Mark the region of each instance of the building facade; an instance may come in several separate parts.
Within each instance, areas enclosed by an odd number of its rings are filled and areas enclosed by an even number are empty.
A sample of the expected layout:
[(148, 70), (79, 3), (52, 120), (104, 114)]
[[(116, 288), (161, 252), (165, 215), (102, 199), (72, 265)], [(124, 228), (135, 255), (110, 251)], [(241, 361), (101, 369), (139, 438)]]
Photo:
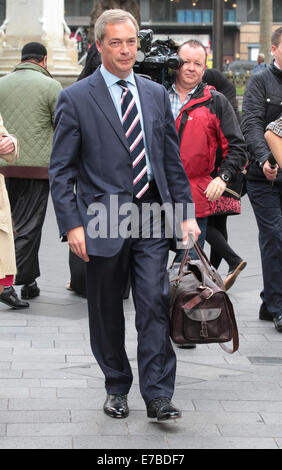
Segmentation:
[[(188, 38), (196, 36), (212, 49), (213, 4), (213, 0), (139, 0), (142, 28), (151, 28), (154, 32), (155, 38), (163, 38), (169, 36), (181, 42)], [(223, 53), (224, 59), (231, 61), (235, 59), (248, 60), (255, 60), (259, 49), (259, 0), (224, 0), (224, 38)], [(89, 25), (89, 15), (93, 5), (93, 0), (65, 0), (65, 20), (74, 33), (78, 29), (86, 31)], [(273, 30), (282, 24), (282, 0), (273, 0)], [(0, 27), (5, 18), (5, 8), (6, 0), (0, 0)]]
[[(213, 4), (213, 0), (139, 0), (141, 20), (141, 27), (146, 28), (151, 28), (154, 32), (156, 38), (172, 37), (180, 41), (196, 36), (212, 49)], [(248, 60), (256, 60), (259, 47), (259, 4), (260, 0), (224, 0), (224, 36), (223, 55), (225, 60), (231, 61), (235, 59)], [(81, 26), (87, 27), (89, 23), (89, 14), (93, 4), (93, 0), (65, 0), (66, 20), (71, 29)], [(282, 24), (282, 0), (273, 0), (273, 15), (274, 29)]]

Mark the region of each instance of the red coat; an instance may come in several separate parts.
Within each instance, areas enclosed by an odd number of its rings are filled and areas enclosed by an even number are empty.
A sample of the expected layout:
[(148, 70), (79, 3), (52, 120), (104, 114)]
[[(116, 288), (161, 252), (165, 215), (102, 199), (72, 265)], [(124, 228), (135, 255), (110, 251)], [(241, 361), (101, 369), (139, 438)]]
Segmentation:
[(182, 108), (180, 113), (176, 120), (176, 126), (178, 133), (181, 126), (181, 121), (183, 114), (187, 112), (188, 118), (184, 127), (181, 139), (180, 148), (180, 154), (183, 165), (190, 182), (193, 200), (195, 205), (196, 213), (196, 217), (203, 217), (213, 214), (214, 203), (208, 201), (204, 192), (212, 178), (210, 175), (215, 170), (216, 156), (216, 152), (219, 146), (222, 151), (222, 159), (219, 166), (219, 175), (224, 173), (233, 178), (239, 170), (243, 169), (247, 157), (244, 140), (235, 114), (231, 105), (224, 95), (218, 92), (212, 87), (202, 83), (198, 88), (190, 101)]

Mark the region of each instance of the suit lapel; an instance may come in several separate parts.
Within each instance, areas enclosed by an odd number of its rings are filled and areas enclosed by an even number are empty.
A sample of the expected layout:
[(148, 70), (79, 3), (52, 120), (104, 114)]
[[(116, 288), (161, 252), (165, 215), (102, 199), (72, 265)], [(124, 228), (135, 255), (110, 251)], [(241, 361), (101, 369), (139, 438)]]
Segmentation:
[(99, 70), (97, 70), (91, 77), (89, 81), (89, 92), (91, 96), (95, 101), (111, 125), (118, 136), (122, 143), (126, 148), (129, 151), (128, 143), (117, 112), (107, 87), (103, 78)]
[[(143, 118), (146, 142), (148, 150), (152, 149), (151, 148), (152, 140), (152, 126), (154, 113), (153, 102), (153, 98), (149, 89), (149, 87), (145, 86), (138, 76), (139, 75), (135, 75), (136, 84), (138, 89), (139, 97), (141, 105)], [(149, 150), (149, 156), (151, 153)]]

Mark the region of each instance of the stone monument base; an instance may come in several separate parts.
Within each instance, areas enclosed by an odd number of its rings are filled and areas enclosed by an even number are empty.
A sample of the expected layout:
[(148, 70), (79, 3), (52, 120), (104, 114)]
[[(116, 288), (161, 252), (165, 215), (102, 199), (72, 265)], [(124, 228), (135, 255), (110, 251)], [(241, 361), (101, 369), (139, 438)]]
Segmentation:
[(25, 37), (21, 37), (20, 42), (18, 37), (14, 37), (5, 38), (5, 42), (0, 45), (0, 77), (5, 75), (13, 70), (16, 65), (21, 61), (21, 50), (24, 45), (29, 42), (34, 41), (44, 44), (48, 52), (47, 61), (48, 70), (55, 79), (61, 82), (62, 86), (65, 87), (76, 81), (76, 80), (82, 69), (82, 67), (77, 64), (77, 56), (76, 43), (74, 47), (68, 47), (64, 44), (51, 45), (42, 40), (40, 37), (37, 38), (33, 36), (27, 36)]
[(29, 42), (38, 42), (44, 44), (48, 52), (47, 61), (48, 70), (64, 87), (75, 81), (82, 69), (78, 64), (77, 44), (75, 39), (70, 39), (71, 32), (66, 23), (64, 17), (64, 0), (6, 0), (6, 18), (2, 26), (0, 24), (0, 77), (12, 71), (20, 61), (22, 46)]

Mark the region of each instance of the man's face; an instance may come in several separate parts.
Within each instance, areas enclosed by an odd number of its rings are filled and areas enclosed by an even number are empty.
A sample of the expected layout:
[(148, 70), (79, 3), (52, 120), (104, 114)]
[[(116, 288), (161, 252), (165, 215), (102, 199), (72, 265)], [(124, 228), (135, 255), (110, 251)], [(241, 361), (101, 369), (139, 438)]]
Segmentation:
[(190, 47), (189, 45), (185, 45), (179, 50), (179, 55), (185, 63), (181, 68), (176, 71), (176, 86), (178, 85), (189, 92), (197, 85), (201, 82), (204, 72), (206, 68), (206, 57), (204, 49), (201, 47)]
[(272, 52), (276, 62), (279, 68), (282, 69), (282, 37), (281, 35), (279, 46), (277, 47), (273, 45), (272, 46)]
[(105, 30), (106, 32), (102, 42), (97, 41), (96, 43), (98, 50), (101, 54), (102, 62), (106, 69), (113, 74), (122, 79), (126, 78), (130, 73), (133, 66), (136, 60), (137, 48), (137, 35), (136, 30), (132, 22), (130, 20), (120, 23), (108, 23)]

